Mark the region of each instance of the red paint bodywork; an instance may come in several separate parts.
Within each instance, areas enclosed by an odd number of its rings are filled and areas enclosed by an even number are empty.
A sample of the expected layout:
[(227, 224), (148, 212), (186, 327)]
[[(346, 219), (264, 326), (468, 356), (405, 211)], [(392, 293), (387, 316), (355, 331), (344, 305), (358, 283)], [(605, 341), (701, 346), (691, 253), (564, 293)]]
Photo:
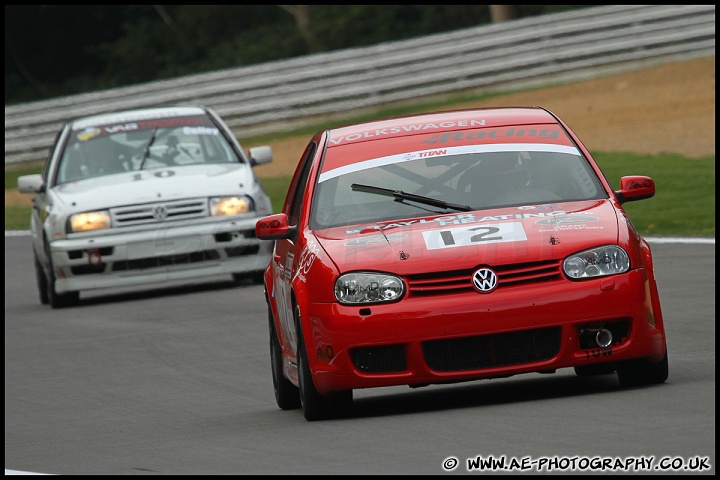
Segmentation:
[[(480, 379), (635, 359), (659, 362), (666, 354), (665, 333), (649, 244), (636, 232), (621, 206), (624, 201), (653, 196), (656, 186), (648, 177), (624, 177), (619, 192), (614, 192), (594, 160), (575, 134), (551, 113), (538, 107), (447, 112), (387, 120), (323, 131), (313, 137), (299, 163), (282, 213), (259, 220), (256, 229), (259, 238), (276, 240), (273, 258), (265, 274), (266, 296), (281, 346), (285, 376), (297, 386), (297, 332), (292, 311), (299, 310), (309, 364), (315, 386), (322, 395), (352, 389), (399, 385), (419, 385)], [(607, 195), (603, 199), (505, 207), (440, 215), (428, 214), (391, 221), (367, 223), (312, 230), (308, 224), (317, 177), (369, 159), (446, 146), (451, 138), (454, 146), (481, 143), (507, 144), (519, 142), (517, 132), (524, 128), (547, 132), (547, 137), (532, 138), (536, 142), (577, 148), (595, 171)], [(557, 274), (543, 281), (504, 285), (502, 275), (497, 290), (485, 295), (472, 289), (470, 274), (458, 273), (447, 293), (420, 294), (423, 286), (416, 282), (398, 302), (353, 306), (339, 304), (333, 293), (334, 283), (340, 274), (352, 271), (375, 271), (392, 273), (411, 283), (410, 279), (433, 273), (471, 272), (479, 266), (532, 265), (540, 261)], [(517, 332), (545, 327), (559, 327), (560, 346), (556, 355), (546, 359), (510, 365), (443, 371), (429, 367), (423, 351), (423, 342)], [(573, 281), (562, 273), (562, 262), (567, 255), (602, 245), (619, 245), (629, 254), (631, 269), (623, 274)], [(429, 250), (423, 236), (454, 228), (476, 228), (479, 233), (486, 225), (520, 224), (527, 237), (524, 241), (469, 245)], [(402, 371), (368, 373), (358, 368), (350, 353), (355, 348), (400, 346), (407, 365)], [(581, 348), (579, 337), (581, 329), (623, 320), (629, 325), (629, 332), (609, 348)], [(484, 121), (484, 126), (472, 125), (473, 120)]]

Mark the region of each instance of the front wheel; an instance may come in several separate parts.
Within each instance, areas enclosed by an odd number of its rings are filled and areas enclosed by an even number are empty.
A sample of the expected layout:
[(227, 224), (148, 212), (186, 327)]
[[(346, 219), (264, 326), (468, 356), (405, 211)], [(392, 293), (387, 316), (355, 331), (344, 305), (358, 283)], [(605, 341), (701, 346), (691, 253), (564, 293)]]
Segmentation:
[[(74, 291), (60, 294), (56, 292), (56, 279), (49, 247), (46, 243), (45, 250), (49, 265), (49, 278), (47, 278), (47, 292), (48, 302), (53, 309), (62, 308), (79, 304), (79, 291)], [(41, 294), (41, 301), (42, 299), (42, 292)]]
[(301, 403), (298, 388), (294, 385), (284, 376), (282, 364), (283, 360), (281, 347), (275, 327), (271, 309), (268, 304), (268, 314), (270, 341), (269, 339), (272, 375), (275, 397), (278, 407), (284, 410), (297, 409), (301, 407)]
[(331, 396), (326, 396), (319, 393), (314, 384), (309, 366), (304, 337), (302, 331), (299, 314), (299, 310), (296, 306), (297, 338), (297, 355), (300, 399), (305, 419), (311, 421), (342, 417), (348, 415), (352, 407), (353, 397), (352, 390), (338, 392)]
[(41, 264), (37, 258), (37, 256), (33, 251), (33, 257), (35, 270), (36, 282), (38, 287), (40, 303), (45, 305), (49, 303), (48, 286), (48, 282)]
[(618, 379), (622, 387), (632, 387), (646, 385), (659, 384), (666, 381), (669, 373), (667, 350), (661, 362), (651, 363), (644, 359), (634, 360), (625, 362), (619, 365), (617, 371)]

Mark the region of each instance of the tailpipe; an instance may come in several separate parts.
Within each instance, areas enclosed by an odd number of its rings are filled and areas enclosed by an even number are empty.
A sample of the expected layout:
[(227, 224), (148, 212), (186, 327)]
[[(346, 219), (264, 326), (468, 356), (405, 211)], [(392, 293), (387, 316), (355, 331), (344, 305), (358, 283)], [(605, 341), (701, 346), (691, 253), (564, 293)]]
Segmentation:
[(613, 336), (610, 330), (604, 328), (600, 328), (597, 332), (595, 336), (595, 341), (598, 346), (603, 348), (607, 347), (611, 344), (613, 340)]

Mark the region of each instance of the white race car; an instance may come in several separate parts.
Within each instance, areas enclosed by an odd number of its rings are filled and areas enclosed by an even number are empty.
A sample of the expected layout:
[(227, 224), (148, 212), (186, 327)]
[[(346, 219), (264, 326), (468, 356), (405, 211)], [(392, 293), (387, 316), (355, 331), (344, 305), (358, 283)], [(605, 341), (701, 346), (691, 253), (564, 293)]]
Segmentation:
[(18, 178), (19, 192), (34, 193), (31, 225), (34, 260), (40, 301), (55, 308), (76, 304), (83, 290), (157, 283), (224, 274), (238, 280), (247, 277), (257, 280), (268, 265), (273, 242), (260, 240), (254, 235), (257, 218), (272, 214), (272, 205), (253, 169), (255, 165), (267, 163), (273, 159), (270, 146), (255, 147), (245, 152), (230, 129), (213, 110), (199, 106), (177, 106), (109, 113), (74, 120), (65, 124), (57, 135), (42, 173)]

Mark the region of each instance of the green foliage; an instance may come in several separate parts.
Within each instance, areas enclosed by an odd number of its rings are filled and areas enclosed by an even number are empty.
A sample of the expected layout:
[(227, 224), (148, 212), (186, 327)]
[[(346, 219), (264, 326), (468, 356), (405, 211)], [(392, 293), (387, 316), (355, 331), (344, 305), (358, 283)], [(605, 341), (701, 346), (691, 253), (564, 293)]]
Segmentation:
[[(304, 32), (293, 13), (301, 6), (275, 5), (5, 5), (6, 62), (5, 67), (5, 101), (7, 105), (129, 85), (297, 57), (313, 53), (368, 46), (482, 25), (491, 22), (488, 5), (307, 5), (308, 22)], [(517, 5), (519, 18), (587, 7), (583, 5)]]

